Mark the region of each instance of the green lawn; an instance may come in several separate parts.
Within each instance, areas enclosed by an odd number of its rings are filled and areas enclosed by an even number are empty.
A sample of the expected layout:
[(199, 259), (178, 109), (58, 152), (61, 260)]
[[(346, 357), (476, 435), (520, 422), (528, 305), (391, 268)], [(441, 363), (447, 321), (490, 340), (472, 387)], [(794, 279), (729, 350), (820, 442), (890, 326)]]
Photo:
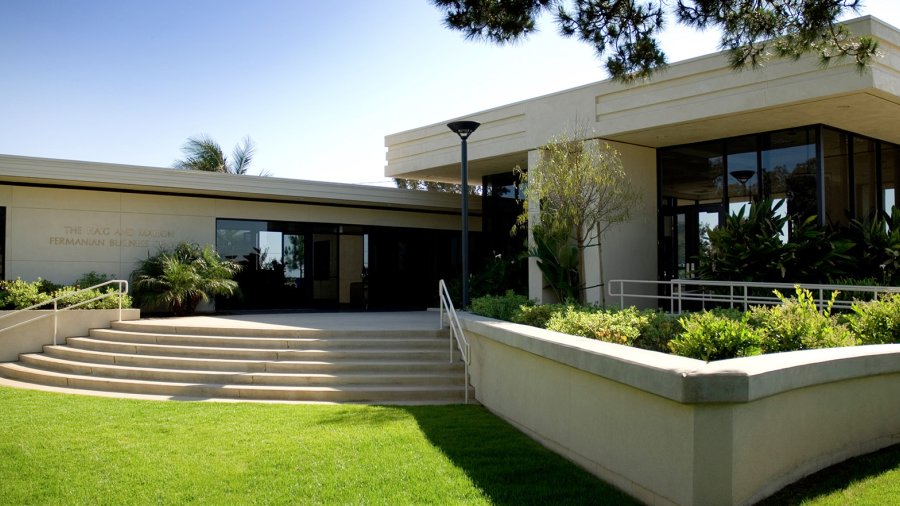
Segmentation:
[[(326, 504), (635, 504), (632, 500), (534, 442), (481, 407), (473, 406), (386, 407), (347, 405), (299, 405), (138, 401), (55, 394), (0, 387), (0, 504)], [(856, 505), (898, 504), (900, 496), (900, 444), (829, 468), (781, 491), (765, 504)]]
[(298, 405), (137, 401), (27, 391), (0, 387), (0, 503), (5, 504), (384, 504), (634, 504), (628, 498), (567, 461), (546, 450), (482, 408), (475, 406), (384, 407), (349, 405)]

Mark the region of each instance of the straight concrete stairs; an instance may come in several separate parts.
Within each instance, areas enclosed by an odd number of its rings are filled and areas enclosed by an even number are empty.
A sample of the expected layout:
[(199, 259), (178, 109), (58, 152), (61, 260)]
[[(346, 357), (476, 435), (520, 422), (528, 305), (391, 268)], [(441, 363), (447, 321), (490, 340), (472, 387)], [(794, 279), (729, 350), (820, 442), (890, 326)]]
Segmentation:
[(302, 329), (180, 327), (142, 322), (118, 322), (109, 329), (93, 329), (88, 336), (68, 338), (65, 345), (46, 346), (43, 353), (21, 355), (18, 363), (0, 363), (0, 375), (19, 381), (55, 386), (113, 392), (160, 395), (182, 398), (218, 398), (301, 401), (389, 403), (457, 403), (463, 401), (465, 393), (464, 368), (458, 352), (454, 352), (455, 361), (450, 362), (450, 339), (448, 331), (398, 330), (349, 331)]

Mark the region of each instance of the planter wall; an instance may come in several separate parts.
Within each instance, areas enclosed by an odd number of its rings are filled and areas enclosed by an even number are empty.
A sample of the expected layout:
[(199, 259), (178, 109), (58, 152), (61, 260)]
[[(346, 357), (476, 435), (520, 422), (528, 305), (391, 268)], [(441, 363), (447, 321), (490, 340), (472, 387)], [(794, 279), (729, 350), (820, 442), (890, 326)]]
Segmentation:
[[(0, 362), (17, 361), (21, 353), (34, 353), (43, 351), (43, 346), (53, 344), (53, 320), (52, 311), (40, 310), (23, 312), (18, 315), (0, 320), (0, 329), (4, 329), (17, 323), (45, 314), (49, 316), (14, 329), (0, 333)], [(58, 313), (58, 344), (64, 344), (66, 337), (85, 336), (91, 328), (110, 328), (111, 322), (119, 320), (119, 309), (81, 310), (64, 310)], [(140, 320), (140, 309), (122, 309), (122, 320)], [(13, 311), (0, 311), (0, 316), (11, 313)]]
[(709, 505), (750, 505), (806, 475), (851, 457), (900, 442), (900, 344), (794, 352), (721, 361), (710, 363), (571, 336), (476, 316), (462, 315), (462, 324), (472, 345), (471, 379), (478, 401), (543, 444), (647, 504)]

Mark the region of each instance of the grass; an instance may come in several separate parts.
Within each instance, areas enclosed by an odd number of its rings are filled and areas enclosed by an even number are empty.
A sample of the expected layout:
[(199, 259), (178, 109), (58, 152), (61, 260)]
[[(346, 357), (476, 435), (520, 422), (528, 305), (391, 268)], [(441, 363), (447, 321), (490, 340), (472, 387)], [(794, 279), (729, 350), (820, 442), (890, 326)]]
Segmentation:
[(900, 443), (876, 452), (851, 459), (813, 474), (789, 486), (762, 502), (759, 506), (794, 505), (838, 506), (851, 505), (881, 506), (895, 504), (900, 504)]
[(386, 407), (349, 405), (292, 405), (231, 403), (157, 402), (65, 395), (0, 387), (0, 503), (5, 504), (411, 504), (635, 504), (631, 499), (539, 445), (481, 407), (473, 406)]
[[(618, 504), (636, 504), (633, 500), (544, 448), (486, 410), (476, 406), (437, 406), (391, 407), (348, 405), (300, 405), (137, 401), (65, 395), (0, 387), (0, 504), (126, 505), (131, 504)], [(767, 505), (895, 505), (900, 494), (900, 444), (833, 466), (788, 487), (763, 502)]]

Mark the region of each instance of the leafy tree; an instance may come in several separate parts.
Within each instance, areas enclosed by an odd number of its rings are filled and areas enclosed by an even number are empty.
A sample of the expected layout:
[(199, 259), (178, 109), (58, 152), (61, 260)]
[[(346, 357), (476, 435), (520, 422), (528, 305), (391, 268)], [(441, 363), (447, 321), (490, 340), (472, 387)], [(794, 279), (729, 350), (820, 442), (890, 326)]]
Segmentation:
[[(209, 137), (204, 135), (197, 137), (190, 137), (182, 148), (185, 158), (175, 162), (173, 166), (178, 169), (246, 175), (253, 157), (255, 150), (254, 144), (249, 137), (245, 137), (240, 145), (235, 147), (230, 161), (225, 155), (220, 145)], [(264, 176), (270, 175), (267, 171), (261, 171), (259, 175)]]
[(733, 67), (758, 66), (766, 61), (770, 54), (797, 59), (803, 54), (812, 51), (817, 53), (824, 66), (835, 58), (852, 57), (860, 69), (864, 69), (879, 53), (877, 41), (871, 37), (855, 37), (843, 26), (836, 24), (838, 17), (848, 11), (859, 12), (861, 0), (676, 0), (460, 0), (431, 0), (445, 15), (444, 20), (446, 27), (463, 32), (467, 38), (485, 40), (499, 44), (514, 42), (536, 31), (536, 19), (545, 12), (552, 12), (563, 36), (576, 38), (593, 46), (598, 57), (606, 56), (605, 66), (612, 78), (621, 81), (646, 78), (666, 63), (666, 55), (659, 45), (658, 35), (664, 29), (666, 12), (670, 11), (676, 21), (698, 30), (719, 29), (722, 34), (720, 46), (730, 52), (730, 61)]
[(518, 171), (527, 195), (523, 211), (517, 219), (520, 224), (527, 223), (529, 202), (540, 202), (540, 223), (550, 234), (567, 233), (573, 240), (579, 252), (579, 269), (581, 282), (579, 300), (586, 301), (585, 266), (585, 249), (596, 240), (599, 265), (599, 286), (601, 290), (601, 303), (605, 304), (604, 276), (602, 257), (602, 239), (605, 232), (613, 225), (627, 220), (638, 196), (632, 187), (617, 151), (607, 144), (592, 140), (580, 140), (589, 137), (583, 132), (556, 137), (543, 147), (540, 162), (526, 174), (522, 170)]
[(239, 265), (229, 260), (223, 260), (211, 245), (201, 246), (189, 243), (181, 243), (171, 250), (161, 250), (156, 254), (140, 262), (138, 267), (132, 274), (136, 297), (142, 305), (163, 306), (177, 315), (186, 315), (193, 314), (200, 302), (205, 302), (215, 295), (234, 295), (238, 289), (238, 285), (232, 278), (240, 269)]

